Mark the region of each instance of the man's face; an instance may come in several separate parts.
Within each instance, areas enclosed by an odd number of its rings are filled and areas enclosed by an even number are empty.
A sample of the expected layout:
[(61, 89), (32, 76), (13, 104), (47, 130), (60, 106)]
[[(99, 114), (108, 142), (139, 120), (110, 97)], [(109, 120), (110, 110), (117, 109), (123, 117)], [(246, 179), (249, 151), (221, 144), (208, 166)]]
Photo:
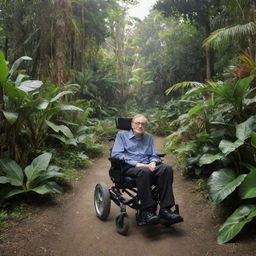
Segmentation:
[(145, 130), (147, 124), (146, 120), (142, 117), (137, 117), (139, 118), (135, 118), (135, 119), (132, 123), (131, 125), (133, 129), (134, 133), (135, 136), (139, 136), (143, 134)]

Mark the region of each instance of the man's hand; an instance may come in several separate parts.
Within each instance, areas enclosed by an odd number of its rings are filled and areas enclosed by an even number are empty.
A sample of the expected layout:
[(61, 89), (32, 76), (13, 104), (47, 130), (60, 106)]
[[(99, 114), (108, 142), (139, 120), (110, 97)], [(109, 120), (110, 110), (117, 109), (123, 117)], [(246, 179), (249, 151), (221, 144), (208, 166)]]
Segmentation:
[(151, 164), (138, 163), (137, 162), (136, 167), (145, 167), (149, 169), (149, 170), (153, 172), (154, 171), (156, 167), (156, 163), (154, 162), (149, 163)]
[(154, 162), (150, 162), (152, 163), (148, 164), (149, 169), (153, 172), (154, 171), (156, 167), (156, 163)]

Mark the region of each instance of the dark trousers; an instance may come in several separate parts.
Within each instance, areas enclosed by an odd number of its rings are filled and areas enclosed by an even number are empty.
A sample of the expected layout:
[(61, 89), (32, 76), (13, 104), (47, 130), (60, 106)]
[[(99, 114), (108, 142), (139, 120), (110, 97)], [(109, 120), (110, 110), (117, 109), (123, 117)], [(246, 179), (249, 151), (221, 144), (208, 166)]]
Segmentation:
[(125, 175), (135, 178), (139, 196), (141, 201), (141, 210), (151, 207), (155, 206), (155, 202), (152, 198), (152, 194), (151, 189), (152, 184), (156, 184), (159, 190), (160, 208), (168, 207), (172, 207), (175, 203), (174, 198), (172, 185), (173, 183), (173, 171), (170, 165), (165, 164), (161, 164), (155, 167), (157, 168), (152, 172), (146, 167), (131, 167), (125, 171)]

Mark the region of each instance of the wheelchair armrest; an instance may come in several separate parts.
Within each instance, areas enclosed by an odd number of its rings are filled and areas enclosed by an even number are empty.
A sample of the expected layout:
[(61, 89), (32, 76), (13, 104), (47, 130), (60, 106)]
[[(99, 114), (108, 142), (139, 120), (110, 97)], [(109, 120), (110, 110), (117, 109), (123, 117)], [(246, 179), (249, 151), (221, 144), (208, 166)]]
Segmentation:
[(160, 157), (160, 158), (165, 156), (167, 154), (163, 153), (157, 153), (157, 156)]
[(117, 158), (111, 157), (108, 158), (111, 163), (120, 164), (120, 165), (124, 163), (124, 161)]
[(107, 140), (110, 141), (115, 141), (115, 137), (108, 137)]

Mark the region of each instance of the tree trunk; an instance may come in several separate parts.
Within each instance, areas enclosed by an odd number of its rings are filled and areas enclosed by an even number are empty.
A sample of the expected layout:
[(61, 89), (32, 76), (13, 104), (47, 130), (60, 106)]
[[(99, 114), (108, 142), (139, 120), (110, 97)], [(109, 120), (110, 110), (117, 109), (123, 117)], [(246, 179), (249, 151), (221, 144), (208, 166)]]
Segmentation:
[[(211, 48), (207, 48), (205, 49), (206, 61), (206, 78), (207, 80), (211, 80), (212, 76), (214, 72), (213, 59), (213, 50)], [(210, 24), (209, 20), (208, 20), (205, 25), (206, 38), (207, 37), (211, 34), (209, 33), (211, 33)]]
[(62, 87), (66, 78), (66, 63), (67, 63), (66, 59), (67, 55), (66, 53), (69, 47), (69, 40), (71, 33), (70, 16), (71, 18), (71, 9), (68, 0), (55, 0), (55, 27), (54, 25), (55, 31), (55, 44), (54, 59), (53, 57), (54, 63), (54, 72), (53, 79), (57, 86)]

